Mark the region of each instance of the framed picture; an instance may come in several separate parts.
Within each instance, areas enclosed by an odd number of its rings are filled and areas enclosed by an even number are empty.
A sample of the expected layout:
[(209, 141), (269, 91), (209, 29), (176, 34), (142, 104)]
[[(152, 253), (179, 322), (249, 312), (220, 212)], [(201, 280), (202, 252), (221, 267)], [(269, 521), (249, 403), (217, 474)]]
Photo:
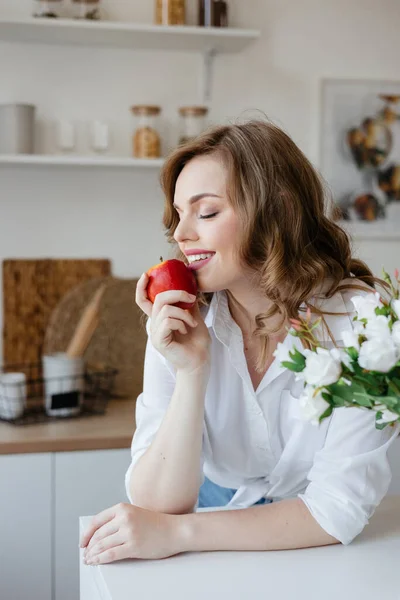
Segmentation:
[[(321, 87), (321, 117), (320, 138), (321, 172), (331, 189), (335, 203), (340, 207), (343, 218), (372, 221), (387, 216), (389, 203), (400, 202), (400, 81), (377, 80), (323, 79)], [(400, 211), (396, 210), (396, 214), (400, 215)]]

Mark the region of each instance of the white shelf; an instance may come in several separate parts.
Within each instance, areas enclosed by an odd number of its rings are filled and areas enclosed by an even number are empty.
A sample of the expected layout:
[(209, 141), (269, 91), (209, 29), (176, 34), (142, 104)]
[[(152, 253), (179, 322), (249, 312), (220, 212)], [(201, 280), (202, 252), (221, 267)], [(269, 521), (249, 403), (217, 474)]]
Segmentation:
[(205, 52), (211, 50), (218, 52), (233, 53), (241, 51), (261, 34), (258, 30), (254, 30), (231, 28), (211, 28), (187, 26), (162, 26), (124, 22), (100, 21), (79, 21), (71, 19), (57, 19), (33, 18), (26, 19), (0, 19), (0, 40), (10, 42), (114, 47), (119, 48), (133, 48), (139, 50), (164, 50)]
[(400, 241), (400, 223), (390, 218), (380, 219), (374, 222), (358, 221), (339, 221), (338, 224), (350, 234), (355, 241), (372, 240), (395, 241)]
[(163, 165), (164, 159), (138, 159), (127, 157), (99, 156), (54, 155), (30, 155), (26, 154), (14, 155), (0, 155), (0, 165), (17, 165), (52, 166), (80, 166), (85, 167), (89, 166), (102, 167), (122, 167), (159, 169)]

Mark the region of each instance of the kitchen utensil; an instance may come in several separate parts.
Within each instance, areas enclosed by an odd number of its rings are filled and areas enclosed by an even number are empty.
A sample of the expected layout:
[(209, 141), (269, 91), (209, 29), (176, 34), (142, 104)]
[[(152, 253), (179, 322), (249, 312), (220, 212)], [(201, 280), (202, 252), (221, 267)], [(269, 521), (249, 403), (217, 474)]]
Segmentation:
[(145, 315), (134, 301), (136, 289), (137, 279), (128, 280), (109, 277), (86, 282), (78, 286), (64, 297), (52, 313), (46, 333), (43, 351), (48, 354), (65, 351), (72, 337), (84, 309), (88, 304), (101, 284), (107, 284), (101, 300), (101, 311), (98, 325), (84, 354), (86, 365), (104, 365), (118, 370), (112, 394), (119, 397), (136, 397), (143, 390), (143, 368), (147, 334), (145, 328)]
[(66, 355), (71, 358), (80, 357), (84, 354), (95, 330), (99, 322), (99, 310), (100, 302), (106, 286), (103, 283), (99, 288), (94, 295), (94, 297), (85, 309), (83, 313), (67, 350)]

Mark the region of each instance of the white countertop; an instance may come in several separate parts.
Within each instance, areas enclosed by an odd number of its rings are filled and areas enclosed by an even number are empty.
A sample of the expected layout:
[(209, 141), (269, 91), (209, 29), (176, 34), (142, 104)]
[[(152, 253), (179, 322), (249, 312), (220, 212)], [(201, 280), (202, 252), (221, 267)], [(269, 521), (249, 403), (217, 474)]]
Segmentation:
[[(178, 600), (250, 600), (250, 596), (283, 600), (378, 600), (400, 600), (400, 581), (396, 567), (400, 554), (400, 495), (385, 497), (363, 532), (349, 546), (337, 545), (314, 548), (279, 551), (257, 552), (228, 552), (188, 553), (157, 561), (128, 560), (99, 566), (87, 566), (83, 564), (81, 550), (81, 600), (154, 600), (158, 598)], [(88, 524), (90, 517), (80, 517), (81, 532)]]

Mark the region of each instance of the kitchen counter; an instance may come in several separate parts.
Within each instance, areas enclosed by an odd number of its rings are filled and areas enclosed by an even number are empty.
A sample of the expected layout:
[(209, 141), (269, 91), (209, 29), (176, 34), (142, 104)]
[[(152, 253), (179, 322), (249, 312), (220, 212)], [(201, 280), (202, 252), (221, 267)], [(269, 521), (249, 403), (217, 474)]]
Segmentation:
[(86, 417), (20, 426), (0, 422), (0, 454), (11, 454), (32, 453), (111, 449), (129, 448), (135, 428), (135, 408), (136, 398), (132, 399), (113, 399), (109, 403), (105, 414)]
[[(159, 598), (179, 600), (196, 600), (229, 598), (233, 600), (240, 600), (252, 596), (268, 596), (282, 600), (318, 600), (322, 598), (326, 600), (373, 600), (380, 598), (387, 600), (396, 600), (400, 598), (399, 583), (395, 566), (400, 551), (400, 495), (385, 497), (361, 534), (349, 546), (337, 545), (292, 550), (261, 552), (212, 552), (183, 554), (162, 560), (127, 560), (99, 566), (87, 566), (82, 563), (83, 550), (80, 551), (80, 570), (81, 600), (130, 600), (135, 597), (144, 600)], [(80, 531), (84, 532), (91, 519), (83, 516), (80, 520)]]

